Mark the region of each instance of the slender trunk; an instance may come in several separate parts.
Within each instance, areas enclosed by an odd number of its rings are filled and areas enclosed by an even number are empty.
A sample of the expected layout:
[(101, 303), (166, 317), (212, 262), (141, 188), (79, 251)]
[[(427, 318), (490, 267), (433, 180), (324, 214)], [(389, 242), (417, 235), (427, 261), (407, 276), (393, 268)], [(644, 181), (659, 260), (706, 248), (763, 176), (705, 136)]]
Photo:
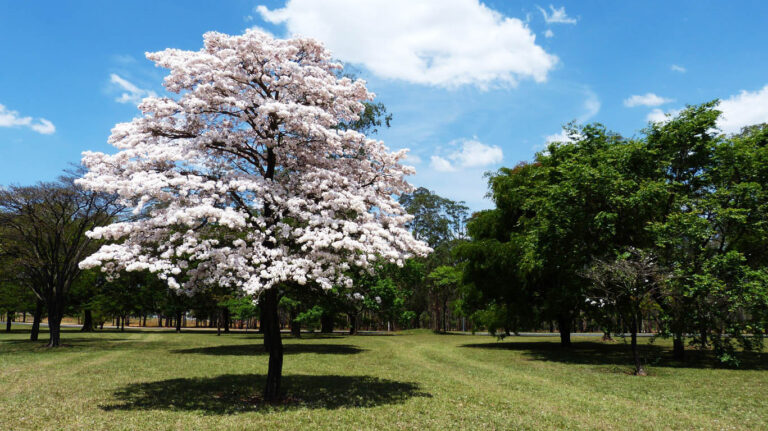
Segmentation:
[(11, 332), (11, 328), (13, 319), (15, 313), (10, 311), (8, 313), (7, 311), (6, 326), (6, 332)]
[(125, 328), (126, 318), (125, 316), (121, 316), (119, 317), (120, 327), (120, 331), (123, 332), (124, 332)]
[(675, 333), (673, 337), (673, 358), (676, 360), (685, 360), (685, 354), (684, 341), (682, 333)]
[(144, 313), (143, 318), (142, 327), (146, 327), (147, 325), (147, 315), (145, 314)]
[(39, 336), (39, 331), (43, 310), (44, 305), (42, 300), (37, 299), (35, 311), (33, 317), (33, 321), (32, 328), (30, 336), (30, 341), (37, 341)]
[(23, 311), (22, 314), (22, 322), (25, 323), (26, 323), (26, 316), (27, 312), (25, 311)]
[(217, 336), (220, 336), (221, 334), (221, 323), (222, 319), (220, 318), (221, 316), (222, 311), (223, 310), (219, 309), (219, 315), (216, 320), (217, 330)]
[(226, 306), (223, 309), (223, 324), (225, 334), (230, 332), (230, 328), (231, 322), (229, 310)]
[(89, 309), (85, 309), (84, 312), (84, 317), (83, 324), (81, 330), (81, 332), (92, 332), (94, 331), (92, 315), (92, 311)]
[(635, 313), (632, 315), (631, 330), (631, 347), (635, 368), (635, 375), (642, 376), (646, 376), (647, 374), (641, 362), (640, 356), (638, 350), (637, 342), (638, 324), (638, 320)]
[(280, 388), (282, 371), (283, 355), (283, 348), (279, 324), (278, 307), (278, 297), (276, 288), (271, 288), (264, 292), (264, 300), (262, 303), (262, 314), (261, 323), (264, 328), (264, 344), (265, 348), (269, 354), (269, 361), (266, 385), (264, 389), (264, 399), (268, 402), (273, 402), (280, 399)]
[(562, 347), (571, 347), (571, 320), (569, 316), (562, 316), (558, 317), (558, 329), (560, 333), (560, 342)]
[(55, 298), (51, 298), (48, 313), (49, 340), (47, 347), (60, 347), (60, 325), (63, 315), (62, 311), (63, 307), (59, 307)]
[(356, 335), (358, 330), (357, 327), (357, 314), (355, 313), (348, 313), (348, 316), (350, 323), (349, 335)]
[(447, 298), (443, 300), (442, 307), (442, 330), (443, 332), (447, 332), (448, 328), (447, 327)]
[(179, 333), (181, 332), (182, 312), (181, 311), (177, 311), (176, 316), (176, 332)]

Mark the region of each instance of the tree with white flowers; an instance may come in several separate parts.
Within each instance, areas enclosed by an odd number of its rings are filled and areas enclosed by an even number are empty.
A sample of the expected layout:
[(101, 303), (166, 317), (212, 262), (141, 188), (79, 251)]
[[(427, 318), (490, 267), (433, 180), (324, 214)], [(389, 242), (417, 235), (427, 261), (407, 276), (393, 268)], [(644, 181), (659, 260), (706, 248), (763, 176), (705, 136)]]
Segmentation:
[(235, 286), (257, 299), (261, 307), (265, 346), (270, 356), (264, 399), (270, 402), (279, 398), (283, 354), (277, 310), (281, 287), (288, 283), (327, 289), (337, 285), (352, 289), (351, 268), (368, 268), (380, 261), (400, 263), (410, 256), (430, 253), (427, 245), (414, 239), (404, 225), (411, 219), (394, 198), (412, 189), (405, 179), (414, 169), (400, 164), (406, 151), (392, 152), (381, 142), (350, 129), (373, 96), (362, 81), (339, 77), (340, 64), (333, 62), (329, 52), (316, 40), (301, 38), (282, 40), (252, 29), (239, 37), (212, 32), (204, 34), (204, 48), (199, 51), (167, 50), (147, 54), (147, 58), (170, 71), (163, 84), (173, 97), (148, 97), (138, 106), (143, 115), (114, 127), (109, 142), (120, 150), (114, 155), (86, 151), (82, 160), (89, 170), (79, 182), (91, 190), (117, 194), (133, 212), (133, 217), (92, 231), (91, 237), (111, 241), (81, 263), (82, 268), (100, 267), (107, 272), (150, 270), (174, 288), (185, 292), (216, 286)]

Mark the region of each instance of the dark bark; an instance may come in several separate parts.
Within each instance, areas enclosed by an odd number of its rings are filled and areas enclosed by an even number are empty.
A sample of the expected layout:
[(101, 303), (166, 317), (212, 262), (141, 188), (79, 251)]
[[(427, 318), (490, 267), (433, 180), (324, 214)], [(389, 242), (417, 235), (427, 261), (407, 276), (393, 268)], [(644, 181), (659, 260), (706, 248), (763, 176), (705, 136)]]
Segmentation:
[(81, 332), (92, 332), (94, 331), (92, 315), (92, 311), (89, 309), (85, 309), (84, 312), (84, 318), (81, 330)]
[(229, 334), (230, 330), (231, 320), (229, 310), (226, 306), (223, 309), (223, 322), (224, 332)]
[(333, 314), (323, 314), (321, 317), (321, 333), (332, 333), (334, 328), (334, 318)]
[(120, 316), (119, 319), (120, 327), (120, 331), (123, 332), (124, 332), (125, 328), (126, 318), (125, 316)]
[(56, 301), (52, 301), (48, 308), (49, 341), (46, 347), (58, 347), (61, 345), (60, 340), (60, 326), (63, 315), (62, 311), (64, 307), (59, 307)]
[(176, 316), (176, 332), (179, 333), (181, 332), (182, 312), (181, 311), (177, 311)]
[(294, 311), (290, 311), (289, 316), (289, 323), (290, 327), (291, 335), (296, 338), (301, 338), (301, 322), (296, 320), (297, 313)]
[[(222, 319), (218, 318), (216, 319), (217, 335), (218, 336), (222, 335), (221, 334), (221, 323)], [(221, 310), (219, 310), (220, 315), (221, 314)]]
[(685, 353), (684, 342), (682, 334), (678, 333), (679, 334), (674, 334), (673, 339), (673, 358), (676, 360), (685, 360)]
[(558, 328), (560, 335), (560, 343), (562, 347), (571, 347), (571, 321), (570, 317), (566, 316), (559, 316), (558, 319)]
[(30, 341), (37, 341), (39, 336), (39, 331), (44, 305), (42, 301), (38, 299), (36, 303), (35, 311), (33, 317), (33, 321), (32, 328), (30, 336)]
[(348, 313), (348, 316), (350, 323), (349, 335), (356, 335), (358, 330), (357, 325), (357, 314), (355, 313)]
[(271, 288), (263, 293), (261, 325), (264, 329), (264, 346), (269, 355), (269, 361), (267, 379), (263, 394), (266, 402), (273, 402), (279, 400), (281, 396), (280, 389), (282, 372), (283, 354), (283, 347), (281, 338), (280, 327), (278, 312), (278, 295), (275, 288)]
[(147, 325), (147, 316), (145, 313), (143, 316), (143, 320), (142, 327), (146, 327)]
[(635, 368), (635, 374), (639, 376), (646, 376), (647, 374), (642, 364), (638, 349), (637, 341), (638, 325), (638, 320), (636, 316), (637, 315), (633, 315), (631, 325), (631, 347)]
[(6, 322), (6, 332), (11, 332), (11, 328), (14, 314), (16, 313), (10, 311), (8, 313), (7, 311)]

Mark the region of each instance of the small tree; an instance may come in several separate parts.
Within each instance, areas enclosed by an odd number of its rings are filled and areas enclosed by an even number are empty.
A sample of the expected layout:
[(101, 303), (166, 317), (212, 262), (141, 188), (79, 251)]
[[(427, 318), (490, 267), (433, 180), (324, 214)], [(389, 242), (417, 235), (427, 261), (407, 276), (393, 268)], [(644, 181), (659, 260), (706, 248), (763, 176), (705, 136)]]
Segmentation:
[(40, 183), (35, 186), (13, 186), (0, 190), (0, 241), (6, 254), (34, 292), (47, 308), (50, 336), (48, 347), (58, 347), (60, 343), (60, 325), (67, 303), (70, 288), (81, 272), (78, 263), (96, 249), (97, 240), (86, 235), (89, 230), (108, 224), (122, 209), (115, 204), (115, 198), (107, 194), (84, 189), (73, 183), (75, 175), (67, 175), (52, 183)]
[(639, 249), (631, 248), (613, 259), (607, 260), (596, 259), (589, 270), (585, 271), (584, 276), (594, 284), (587, 301), (591, 306), (601, 308), (605, 314), (615, 313), (629, 324), (631, 339), (631, 347), (636, 375), (645, 376), (646, 372), (643, 366), (639, 353), (637, 343), (637, 335), (642, 316), (655, 306), (654, 298), (662, 283), (663, 272), (659, 268), (653, 256), (647, 252)]
[(326, 288), (352, 285), (345, 271), (352, 265), (365, 268), (377, 261), (400, 262), (413, 254), (426, 255), (431, 249), (413, 238), (404, 225), (411, 219), (393, 198), (412, 189), (404, 178), (414, 170), (399, 164), (406, 151), (391, 153), (385, 145), (352, 129), (371, 97), (363, 82), (337, 76), (342, 65), (332, 62), (330, 53), (317, 41), (300, 38), (280, 40), (253, 29), (238, 37), (211, 32), (204, 35), (204, 48), (196, 52), (171, 49), (146, 55), (159, 66), (171, 69), (164, 86), (177, 97), (150, 97), (139, 104), (142, 116), (114, 128), (109, 141), (120, 150), (117, 154), (85, 153), (83, 162), (91, 169), (80, 182), (89, 189), (117, 193), (139, 218), (92, 230), (91, 237), (117, 240), (86, 259), (82, 267), (99, 266), (108, 271), (148, 269), (166, 280), (171, 288), (192, 290), (206, 286), (236, 286), (259, 300), (269, 365), (264, 397), (268, 401), (279, 399), (283, 356), (277, 305), (285, 283)]

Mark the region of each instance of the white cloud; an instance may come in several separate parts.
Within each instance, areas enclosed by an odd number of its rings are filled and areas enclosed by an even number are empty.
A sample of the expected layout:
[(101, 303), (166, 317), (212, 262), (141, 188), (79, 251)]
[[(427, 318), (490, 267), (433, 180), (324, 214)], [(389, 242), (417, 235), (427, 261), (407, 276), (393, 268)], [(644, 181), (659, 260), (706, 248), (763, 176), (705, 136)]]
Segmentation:
[(114, 100), (119, 103), (127, 103), (138, 104), (146, 97), (156, 97), (157, 95), (154, 91), (143, 89), (114, 73), (110, 74), (110, 82), (118, 86), (120, 89), (126, 91)]
[[(761, 89), (751, 92), (743, 90), (739, 93), (721, 101), (717, 107), (722, 113), (717, 123), (717, 127), (724, 133), (731, 134), (740, 132), (743, 127), (756, 124), (768, 123), (768, 84)], [(666, 111), (656, 108), (647, 115), (646, 120), (653, 122), (665, 122), (671, 117), (678, 115), (683, 110), (679, 109), (674, 109)]]
[(570, 134), (565, 130), (561, 130), (559, 133), (551, 135), (545, 136), (545, 143), (548, 144), (554, 142), (558, 142), (567, 143), (574, 142), (574, 138), (570, 136)]
[(624, 105), (627, 107), (646, 106), (651, 107), (655, 106), (659, 106), (663, 104), (669, 103), (673, 101), (673, 99), (664, 98), (657, 95), (653, 93), (647, 93), (644, 95), (634, 95), (624, 100)]
[(419, 156), (410, 152), (409, 152), (406, 157), (403, 161), (404, 162), (408, 164), (419, 164), (423, 161), (422, 160)]
[(683, 110), (679, 109), (673, 109), (666, 111), (661, 110), (663, 109), (656, 108), (649, 112), (646, 117), (646, 121), (651, 122), (658, 123), (656, 122), (665, 123), (670, 118), (676, 116)]
[(583, 107), (585, 111), (577, 120), (582, 123), (586, 122), (593, 117), (599, 112), (601, 107), (601, 103), (597, 95), (592, 90), (587, 90), (587, 97), (583, 103)]
[(554, 34), (552, 30), (551, 29), (547, 29), (544, 34), (545, 39), (546, 38), (550, 38), (554, 37)]
[(669, 68), (673, 71), (681, 73), (684, 73), (688, 70), (684, 67), (679, 65), (674, 64)]
[(451, 145), (461, 144), (458, 148), (445, 157), (433, 155), (430, 160), (430, 166), (434, 169), (441, 172), (451, 172), (459, 169), (476, 168), (481, 168), (500, 163), (503, 159), (503, 152), (500, 147), (493, 145), (486, 145), (475, 139), (453, 141)]
[(20, 116), (18, 112), (7, 109), (4, 105), (0, 104), (0, 127), (26, 127), (40, 134), (53, 134), (56, 129), (52, 122), (46, 119), (42, 118), (37, 119), (37, 123), (33, 118), (28, 116), (24, 117)]
[(564, 6), (557, 9), (552, 5), (548, 5), (552, 14), (548, 14), (546, 10), (538, 6), (537, 7), (541, 12), (543, 16), (546, 23), (551, 24), (576, 24), (577, 20), (574, 18), (568, 16), (565, 10)]
[(722, 114), (718, 122), (718, 126), (724, 133), (737, 133), (745, 126), (768, 122), (768, 84), (761, 89), (753, 92), (743, 90), (738, 94), (727, 99), (723, 99), (718, 107)]
[(439, 172), (452, 172), (456, 170), (454, 166), (449, 161), (442, 157), (433, 155), (430, 160), (430, 167), (435, 170)]
[(285, 24), (289, 33), (313, 37), (324, 42), (336, 57), (348, 62), (363, 65), (379, 77), (402, 80), (414, 83), (449, 87), (470, 84), (486, 87), (495, 83), (515, 85), (519, 80), (529, 78), (539, 82), (546, 81), (548, 73), (558, 61), (557, 57), (548, 53), (535, 42), (536, 37), (521, 19), (507, 17), (475, 0), (428, 0), (417, 2), (406, 0), (372, 0), (366, 1), (344, 0), (288, 0), (284, 8), (271, 10), (264, 6), (257, 6), (256, 11), (267, 21), (274, 24)]
[(497, 146), (492, 146), (486, 145), (476, 140), (464, 140), (460, 149), (450, 154), (449, 157), (456, 165), (466, 168), (483, 167), (501, 162), (503, 158), (503, 152), (501, 148)]

